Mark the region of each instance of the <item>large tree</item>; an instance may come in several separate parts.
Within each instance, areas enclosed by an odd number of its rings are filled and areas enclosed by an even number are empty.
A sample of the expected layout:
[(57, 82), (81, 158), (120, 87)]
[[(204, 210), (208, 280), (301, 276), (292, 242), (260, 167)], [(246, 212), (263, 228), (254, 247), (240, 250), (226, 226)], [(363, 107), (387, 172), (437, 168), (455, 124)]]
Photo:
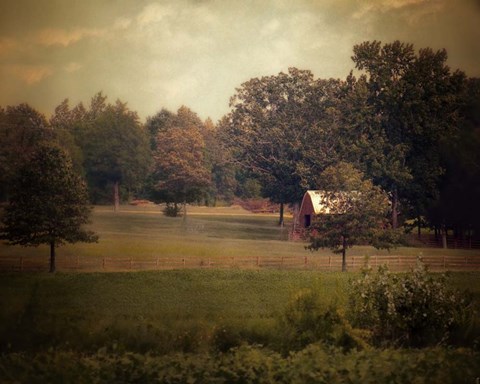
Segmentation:
[(12, 195), (2, 218), (1, 238), (7, 240), (11, 245), (35, 246), (46, 244), (50, 246), (50, 272), (55, 272), (55, 248), (65, 243), (86, 242), (93, 242), (98, 239), (93, 232), (83, 229), (83, 225), (88, 223), (90, 212), (87, 189), (85, 183), (73, 170), (71, 161), (65, 152), (60, 148), (52, 145), (42, 144), (34, 152), (29, 161), (20, 168), (13, 181)]
[(170, 115), (156, 135), (156, 148), (154, 152), (154, 167), (153, 176), (154, 191), (153, 196), (155, 200), (174, 204), (176, 208), (179, 203), (183, 204), (184, 218), (186, 214), (186, 203), (194, 201), (205, 194), (205, 189), (211, 185), (211, 174), (205, 163), (205, 143), (202, 134), (203, 124), (196, 114), (186, 107), (181, 107), (175, 115)]
[(380, 187), (374, 186), (370, 180), (365, 180), (363, 173), (348, 163), (341, 162), (329, 167), (319, 176), (318, 183), (323, 188), (323, 199), (322, 203), (329, 212), (317, 217), (310, 228), (310, 238), (311, 242), (308, 248), (314, 250), (321, 248), (331, 248), (335, 253), (342, 253), (342, 271), (346, 271), (346, 252), (349, 247), (360, 244), (370, 244), (380, 247), (389, 247), (393, 242), (394, 236), (388, 229), (387, 216), (389, 207), (387, 195)]
[(129, 195), (138, 190), (142, 187), (151, 163), (151, 154), (147, 134), (144, 127), (140, 123), (137, 113), (129, 109), (126, 104), (118, 100), (115, 104), (106, 104), (106, 97), (99, 93), (93, 97), (89, 108), (75, 130), (75, 138), (82, 150), (86, 175), (92, 197), (94, 202), (101, 201), (104, 192), (113, 197), (114, 207), (117, 211), (120, 200), (120, 186), (123, 186)]
[(12, 191), (11, 186), (11, 180), (22, 165), (29, 160), (30, 156), (40, 141), (53, 139), (53, 132), (49, 127), (45, 117), (27, 104), (21, 104), (16, 106), (8, 106), (4, 109), (0, 108), (0, 200), (8, 200), (9, 196)]
[[(238, 88), (230, 103), (232, 110), (220, 127), (225, 135), (225, 141), (233, 150), (234, 155), (240, 165), (257, 175), (262, 182), (265, 194), (273, 201), (281, 204), (288, 203), (298, 203), (303, 195), (305, 189), (311, 186), (313, 176), (336, 160), (332, 143), (335, 139), (332, 131), (337, 127), (332, 119), (336, 115), (329, 113), (339, 85), (339, 81), (314, 80), (312, 72), (290, 68), (287, 74), (281, 73), (277, 75), (251, 79)], [(282, 215), (279, 224), (284, 224)]]
[(416, 53), (412, 45), (397, 41), (383, 45), (377, 41), (364, 43), (354, 46), (353, 60), (357, 69), (364, 71), (367, 75), (368, 103), (372, 108), (375, 124), (370, 127), (370, 142), (375, 143), (377, 156), (370, 159), (369, 169), (374, 180), (390, 193), (392, 204), (392, 224), (394, 228), (398, 225), (399, 201), (403, 198), (408, 199), (417, 216), (425, 212), (426, 200), (432, 200), (437, 192), (442, 169), (438, 149), (443, 141), (447, 140), (453, 136), (458, 125), (459, 98), (464, 84), (464, 75), (460, 72), (451, 73), (446, 63), (447, 55), (445, 50), (433, 51), (427, 48)]

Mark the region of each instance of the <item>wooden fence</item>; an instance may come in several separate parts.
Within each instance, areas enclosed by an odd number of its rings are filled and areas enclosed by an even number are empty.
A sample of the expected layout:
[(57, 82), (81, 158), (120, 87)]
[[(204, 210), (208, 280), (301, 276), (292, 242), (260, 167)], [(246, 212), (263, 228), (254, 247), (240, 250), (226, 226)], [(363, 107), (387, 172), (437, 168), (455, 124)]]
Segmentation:
[[(266, 268), (281, 269), (302, 269), (324, 271), (341, 271), (341, 255), (325, 256), (311, 255), (302, 257), (218, 257), (213, 258), (189, 257), (154, 257), (139, 259), (115, 257), (88, 257), (76, 256), (72, 257), (58, 256), (56, 266), (58, 271), (127, 271), (214, 268), (262, 269)], [(460, 256), (426, 256), (421, 259), (427, 265), (430, 271), (480, 271), (480, 255)], [(0, 257), (0, 271), (47, 271), (49, 266), (49, 259), (36, 257)], [(417, 256), (389, 255), (383, 256), (373, 256), (369, 258), (369, 265), (375, 268), (381, 265), (387, 265), (391, 271), (407, 271), (414, 267), (417, 260)], [(365, 257), (349, 256), (347, 260), (347, 271), (359, 271), (365, 264)]]

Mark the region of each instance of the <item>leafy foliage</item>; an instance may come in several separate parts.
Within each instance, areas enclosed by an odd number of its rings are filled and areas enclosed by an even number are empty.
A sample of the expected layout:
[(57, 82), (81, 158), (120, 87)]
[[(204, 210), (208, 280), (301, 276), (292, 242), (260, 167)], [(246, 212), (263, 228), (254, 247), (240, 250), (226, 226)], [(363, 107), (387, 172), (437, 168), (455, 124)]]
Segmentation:
[(367, 75), (368, 104), (376, 121), (367, 132), (370, 142), (378, 148), (376, 155), (370, 158), (368, 167), (371, 171), (371, 177), (386, 190), (392, 193), (392, 226), (397, 227), (398, 204), (399, 198), (408, 198), (416, 216), (425, 214), (425, 206), (436, 196), (439, 179), (443, 172), (439, 150), (441, 144), (453, 138), (459, 124), (460, 101), (465, 83), (465, 75), (459, 71), (452, 73), (446, 64), (447, 54), (445, 50), (434, 51), (428, 48), (416, 53), (412, 45), (398, 41), (383, 45), (378, 41), (368, 41), (354, 46), (352, 59), (357, 69), (365, 71)]
[(323, 344), (342, 348), (347, 351), (355, 348), (360, 349), (367, 347), (367, 343), (363, 339), (364, 336), (361, 331), (354, 330), (341, 312), (333, 304), (325, 305), (320, 299), (318, 292), (310, 290), (303, 290), (296, 294), (287, 306), (279, 324), (279, 334), (281, 334), (281, 343), (283, 352), (296, 351), (300, 350), (311, 344), (319, 342)]
[(1, 237), (13, 245), (18, 244), (26, 246), (37, 246), (41, 244), (49, 244), (51, 248), (51, 271), (55, 271), (54, 247), (65, 243), (88, 242), (96, 241), (96, 237), (92, 232), (82, 229), (83, 225), (88, 223), (90, 213), (86, 185), (73, 170), (71, 162), (63, 150), (54, 146), (42, 145), (33, 154), (28, 164), (24, 164), (18, 172), (14, 181), (14, 191), (4, 213)]
[(444, 275), (439, 277), (428, 273), (424, 265), (420, 261), (411, 273), (399, 275), (389, 273), (387, 267), (380, 267), (377, 273), (372, 273), (370, 268), (364, 269), (360, 278), (353, 280), (351, 284), (350, 295), (350, 309), (355, 325), (371, 330), (375, 342), (379, 344), (388, 343), (405, 346), (423, 347), (448, 341), (450, 332), (455, 329), (465, 325), (470, 309), (468, 297), (449, 288)]
[(194, 201), (202, 195), (211, 182), (211, 173), (206, 167), (204, 155), (205, 145), (201, 132), (203, 124), (196, 114), (185, 107), (181, 107), (176, 114), (167, 119), (163, 128), (156, 136), (156, 149), (154, 153), (154, 170), (153, 175), (155, 192), (153, 197), (157, 200), (175, 204)]
[(329, 248), (338, 253), (342, 253), (343, 261), (343, 270), (345, 270), (345, 254), (347, 248), (357, 244), (372, 244), (379, 247), (391, 247), (392, 243), (386, 240), (395, 238), (388, 235), (389, 231), (386, 216), (389, 208), (387, 195), (378, 187), (374, 186), (371, 181), (363, 179), (363, 174), (348, 163), (341, 162), (337, 165), (329, 167), (323, 172), (317, 183), (325, 189), (323, 203), (330, 213), (320, 215), (313, 223), (310, 230), (310, 244), (307, 248), (311, 250), (317, 250), (324, 247)]
[(42, 383), (46, 382), (111, 383), (153, 382), (172, 383), (280, 383), (327, 383), (332, 384), (349, 382), (373, 384), (389, 382), (402, 383), (438, 383), (453, 384), (474, 382), (480, 371), (478, 353), (464, 350), (451, 350), (436, 348), (417, 351), (413, 350), (379, 350), (353, 351), (347, 354), (340, 350), (319, 345), (313, 345), (303, 350), (285, 357), (266, 349), (257, 347), (245, 346), (221, 354), (173, 354), (161, 356), (150, 353), (112, 352), (105, 349), (89, 354), (79, 354), (73, 351), (63, 351), (53, 350), (35, 354), (13, 353), (0, 356), (0, 373), (7, 382), (21, 382)]
[(242, 85), (231, 99), (230, 105), (233, 109), (220, 124), (226, 146), (231, 150), (236, 161), (241, 167), (247, 169), (257, 176), (261, 182), (265, 196), (278, 203), (297, 203), (303, 195), (305, 189), (310, 187), (316, 174), (327, 166), (333, 163), (337, 157), (332, 143), (336, 141), (334, 115), (329, 112), (330, 105), (334, 103), (340, 82), (335, 80), (315, 80), (311, 71), (289, 68), (288, 73), (252, 79)]
[(0, 199), (7, 199), (12, 191), (12, 179), (21, 167), (27, 162), (39, 143), (46, 141), (52, 140), (54, 136), (52, 131), (48, 127), (47, 119), (44, 116), (27, 104), (20, 104), (16, 106), (9, 106), (5, 109), (0, 107)]

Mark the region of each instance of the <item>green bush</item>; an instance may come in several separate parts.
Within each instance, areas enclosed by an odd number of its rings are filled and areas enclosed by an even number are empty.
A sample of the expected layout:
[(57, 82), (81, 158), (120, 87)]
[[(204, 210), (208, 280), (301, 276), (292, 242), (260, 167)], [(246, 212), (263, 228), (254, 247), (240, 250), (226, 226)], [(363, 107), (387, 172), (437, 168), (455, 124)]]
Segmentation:
[(176, 204), (168, 204), (168, 202), (163, 210), (164, 215), (168, 217), (176, 217), (180, 216), (180, 215), (182, 208)]
[(387, 267), (380, 267), (375, 274), (370, 268), (364, 268), (360, 278), (351, 281), (350, 292), (350, 317), (355, 326), (371, 330), (374, 343), (378, 345), (383, 344), (420, 347), (450, 342), (451, 332), (465, 326), (466, 321), (472, 317), (472, 310), (468, 296), (448, 287), (446, 276), (430, 274), (420, 260), (410, 273), (402, 274), (393, 274), (389, 272)]
[(215, 326), (211, 341), (211, 345), (216, 352), (226, 352), (230, 350), (244, 345), (267, 346), (272, 347), (278, 344), (278, 340), (279, 336), (277, 330), (275, 319), (252, 319), (240, 321), (234, 321), (231, 319), (227, 322)]
[(348, 351), (353, 348), (361, 349), (367, 346), (364, 337), (365, 332), (353, 329), (350, 324), (341, 311), (338, 310), (334, 304), (325, 305), (321, 299), (318, 293), (312, 290), (303, 290), (296, 294), (287, 306), (285, 311), (279, 322), (279, 331), (278, 333), (281, 338), (281, 348), (282, 352), (298, 351), (310, 344), (320, 342), (326, 345), (336, 346)]
[(225, 353), (206, 353), (190, 354), (180, 353), (164, 355), (158, 355), (151, 353), (140, 354), (131, 352), (109, 353), (102, 349), (89, 355), (70, 351), (53, 350), (36, 353), (10, 353), (0, 355), (0, 382), (5, 383), (167, 383), (286, 383), (290, 384), (303, 383), (360, 383), (364, 384), (383, 383), (442, 383), (446, 384), (475, 383), (476, 378), (480, 376), (480, 355), (470, 350), (462, 349), (431, 348), (420, 350), (391, 349), (383, 350), (372, 349), (345, 353), (340, 349), (314, 344), (302, 350), (284, 357), (268, 349), (248, 346), (243, 346)]

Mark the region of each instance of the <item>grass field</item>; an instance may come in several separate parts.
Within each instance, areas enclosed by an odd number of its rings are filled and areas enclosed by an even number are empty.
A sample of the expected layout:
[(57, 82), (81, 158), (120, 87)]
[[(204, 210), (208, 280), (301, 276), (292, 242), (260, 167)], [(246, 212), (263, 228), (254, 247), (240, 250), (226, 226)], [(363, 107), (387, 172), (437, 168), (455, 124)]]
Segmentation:
[[(281, 229), (277, 224), (278, 216), (271, 214), (252, 214), (239, 207), (211, 208), (203, 207), (190, 207), (186, 222), (181, 218), (170, 218), (162, 215), (160, 208), (154, 206), (142, 207), (122, 206), (121, 211), (114, 213), (111, 207), (95, 207), (92, 217), (93, 221), (91, 227), (100, 237), (99, 242), (95, 244), (78, 243), (73, 245), (68, 244), (59, 248), (58, 254), (67, 256), (118, 257), (138, 259), (159, 256), (177, 257), (188, 256), (213, 258), (218, 257), (267, 256), (304, 256), (310, 254), (305, 248), (305, 243), (287, 241), (291, 218), (287, 217), (286, 226)], [(395, 254), (410, 255), (442, 255), (447, 254), (472, 255), (479, 251), (457, 250), (447, 250), (431, 248), (399, 248), (391, 251)], [(0, 243), (0, 255), (9, 256), (39, 256), (47, 258), (49, 253), (48, 247), (27, 248), (18, 246), (11, 247)], [(377, 250), (371, 247), (358, 246), (348, 250), (348, 254), (358, 256), (386, 255), (390, 253), (385, 250)], [(328, 250), (320, 250), (314, 254), (325, 255), (334, 255)]]
[[(429, 383), (441, 378), (446, 382), (460, 382), (457, 377), (475, 378), (480, 372), (478, 353), (469, 348), (460, 350), (440, 348), (420, 352), (412, 350), (376, 350), (347, 354), (339, 351), (312, 350), (284, 357), (260, 346), (274, 345), (281, 335), (279, 321), (292, 295), (308, 288), (319, 293), (323, 304), (335, 303), (341, 310), (346, 310), (349, 282), (357, 273), (321, 273), (309, 270), (287, 270), (195, 269), (188, 270), (112, 273), (0, 273), (0, 382), (154, 382), (284, 382), (308, 382), (312, 372), (322, 372), (323, 378), (311, 382), (412, 382), (416, 375), (421, 375)], [(192, 208), (186, 224), (182, 220), (163, 217), (157, 208), (124, 207), (121, 212), (113, 213), (109, 207), (95, 207), (92, 227), (100, 236), (100, 243), (68, 245), (59, 249), (59, 253), (72, 254), (141, 257), (147, 255), (168, 254), (174, 256), (199, 255), (305, 255), (304, 244), (285, 241), (288, 236), (287, 229), (278, 228), (275, 215), (252, 215), (238, 208)], [(466, 272), (451, 274), (451, 285), (461, 290), (469, 289), (473, 296), (474, 309), (480, 310), (480, 272)], [(25, 248), (0, 245), (1, 255), (48, 254), (47, 247)], [(396, 251), (408, 254), (434, 254), (444, 250), (404, 248)], [(225, 354), (216, 350), (219, 344), (250, 345)], [(383, 253), (368, 247), (357, 247), (350, 251), (360, 255)], [(448, 250), (452, 253), (468, 252)]]

